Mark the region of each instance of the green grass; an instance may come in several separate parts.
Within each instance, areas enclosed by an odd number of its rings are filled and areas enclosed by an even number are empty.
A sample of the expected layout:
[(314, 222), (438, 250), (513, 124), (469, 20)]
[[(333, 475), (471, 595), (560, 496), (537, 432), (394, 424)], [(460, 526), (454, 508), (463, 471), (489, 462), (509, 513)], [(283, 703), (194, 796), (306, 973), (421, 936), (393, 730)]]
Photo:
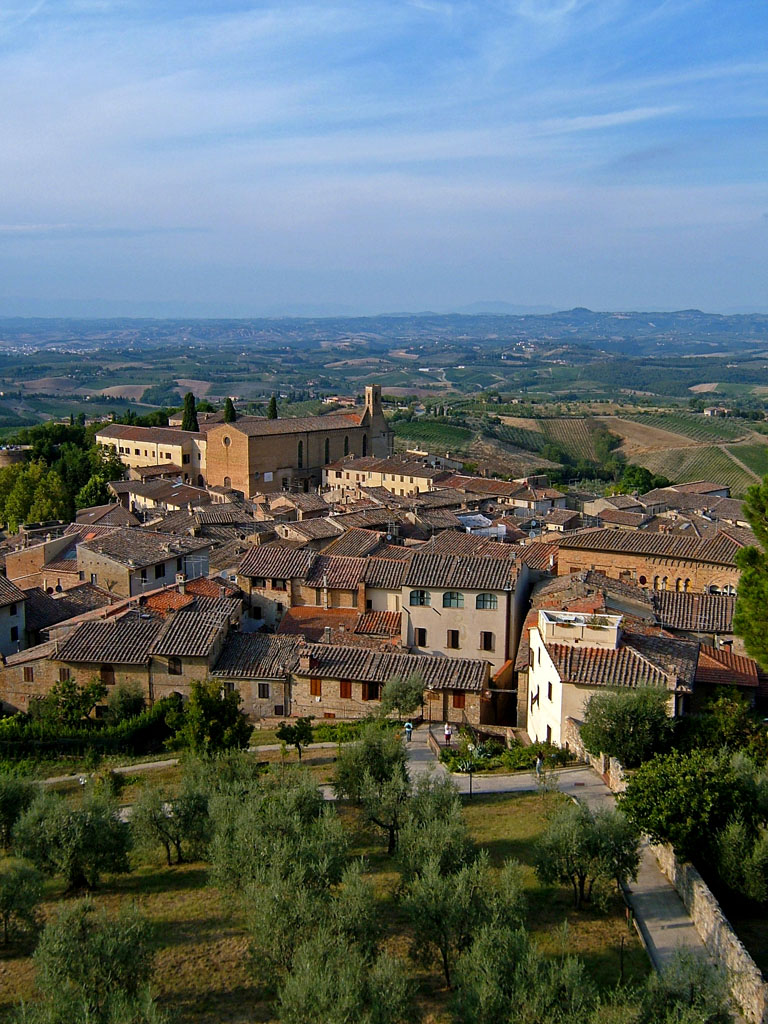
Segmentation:
[(752, 444), (738, 445), (728, 446), (728, 451), (741, 461), (761, 477), (765, 476), (768, 472), (768, 444), (758, 443)]

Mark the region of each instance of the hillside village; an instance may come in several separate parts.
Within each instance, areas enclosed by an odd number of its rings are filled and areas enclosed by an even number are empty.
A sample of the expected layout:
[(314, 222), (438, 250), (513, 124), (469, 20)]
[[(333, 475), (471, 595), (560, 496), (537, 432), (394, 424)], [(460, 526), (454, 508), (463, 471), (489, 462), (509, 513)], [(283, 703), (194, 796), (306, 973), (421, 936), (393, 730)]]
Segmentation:
[(139, 681), (149, 703), (172, 692), (187, 696), (192, 682), (210, 677), (241, 693), (243, 713), (258, 721), (297, 716), (354, 719), (368, 715), (389, 677), (417, 672), (425, 680), (423, 714), (427, 721), (465, 723), (503, 737), (511, 729), (527, 739), (564, 744), (566, 725), (595, 688), (652, 685), (668, 690), (670, 714), (683, 715), (699, 695), (720, 685), (739, 687), (754, 704), (768, 693), (762, 673), (733, 632), (738, 550), (754, 542), (740, 503), (718, 482), (698, 481), (625, 496), (558, 491), (536, 476), (508, 481), (466, 475), (439, 457), (391, 454), (391, 432), (381, 412), (379, 388), (368, 387), (364, 409), (307, 419), (203, 421), (201, 431), (113, 425), (100, 428), (96, 441), (112, 448), (126, 467), (126, 479), (111, 482), (112, 504), (79, 511), (75, 522), (28, 527), (3, 542), (0, 696), (6, 713), (26, 710), (58, 680)]
[[(242, 747), (250, 736), (290, 737), (299, 752), (320, 728), (382, 727), (392, 684), (419, 688), (412, 710), (413, 744), (394, 741), (413, 776), (402, 796), (416, 802), (436, 777), (422, 769), (439, 756), (454, 810), (461, 817), (458, 793), (472, 795), (473, 772), (494, 764), (532, 769), (550, 810), (536, 812), (540, 832), (571, 788), (589, 814), (627, 788), (625, 766), (583, 738), (591, 700), (603, 694), (655, 697), (665, 723), (696, 722), (718, 700), (760, 748), (753, 720), (768, 703), (768, 677), (734, 630), (739, 552), (757, 542), (742, 504), (718, 480), (678, 483), (631, 495), (553, 487), (539, 474), (508, 480), (472, 474), (450, 457), (418, 451), (395, 454), (378, 387), (370, 386), (363, 406), (310, 418), (201, 417), (197, 430), (102, 423), (95, 436), (106, 465), (123, 467), (123, 478), (108, 481), (109, 503), (78, 509), (74, 521), (27, 524), (0, 542), (0, 686), (6, 751), (80, 749), (85, 736), (140, 737), (109, 749), (159, 756), (174, 736), (170, 724), (205, 692), (233, 708)], [(723, 989), (757, 1023), (768, 1000), (760, 969), (727, 923), (710, 930), (708, 912), (686, 896), (702, 880), (677, 859), (687, 848), (662, 844), (642, 852), (646, 877), (633, 895), (625, 883), (639, 863), (638, 833), (630, 832), (622, 898), (613, 893), (612, 928), (621, 917), (620, 898), (626, 902), (653, 965), (667, 970), (677, 947), (726, 950)], [(77, 701), (84, 700), (76, 732), (34, 731), (49, 700)], [(155, 799), (161, 823), (173, 817), (177, 791), (150, 787), (124, 815)], [(341, 732), (329, 732), (339, 739), (338, 751), (314, 762), (338, 764), (324, 798), (343, 797)], [(114, 726), (113, 702), (131, 692), (144, 714)], [(729, 884), (744, 893), (763, 873), (748, 866)], [(507, 774), (498, 795), (522, 795), (531, 784)], [(638, 946), (632, 971), (642, 980), (649, 964)], [(235, 978), (243, 968), (235, 945), (227, 954)], [(723, 760), (725, 790), (731, 794), (733, 766)], [(721, 910), (707, 887), (703, 906)], [(749, 950), (760, 960), (762, 939)], [(218, 1019), (215, 999), (206, 1021)]]

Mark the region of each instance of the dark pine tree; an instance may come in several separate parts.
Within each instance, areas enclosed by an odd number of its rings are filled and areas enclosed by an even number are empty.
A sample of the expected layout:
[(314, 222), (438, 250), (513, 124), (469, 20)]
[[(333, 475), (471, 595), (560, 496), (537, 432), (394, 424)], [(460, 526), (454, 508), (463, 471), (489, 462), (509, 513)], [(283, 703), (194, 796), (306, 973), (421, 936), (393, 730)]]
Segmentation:
[(181, 429), (187, 431), (199, 432), (199, 427), (196, 410), (195, 399), (192, 392), (188, 392), (184, 397), (183, 414)]

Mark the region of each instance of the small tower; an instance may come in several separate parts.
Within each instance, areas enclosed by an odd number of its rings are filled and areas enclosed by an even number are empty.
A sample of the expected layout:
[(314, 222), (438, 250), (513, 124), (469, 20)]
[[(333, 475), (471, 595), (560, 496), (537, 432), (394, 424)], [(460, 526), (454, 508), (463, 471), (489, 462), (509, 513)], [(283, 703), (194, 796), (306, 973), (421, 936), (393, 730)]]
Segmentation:
[(381, 385), (368, 385), (365, 389), (365, 407), (372, 419), (376, 414), (383, 415), (383, 411), (381, 401)]

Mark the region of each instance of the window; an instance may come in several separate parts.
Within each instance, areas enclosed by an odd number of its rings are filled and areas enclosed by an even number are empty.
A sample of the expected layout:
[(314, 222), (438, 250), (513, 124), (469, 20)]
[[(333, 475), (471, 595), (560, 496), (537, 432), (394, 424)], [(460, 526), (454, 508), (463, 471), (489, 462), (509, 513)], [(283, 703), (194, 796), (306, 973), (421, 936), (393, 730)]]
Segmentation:
[(645, 575), (640, 575), (638, 578), (638, 582), (641, 586), (645, 586), (647, 582), (647, 579)]
[(234, 693), (235, 688), (235, 684), (232, 682), (224, 682), (221, 689), (223, 694), (229, 694)]
[(430, 606), (431, 602), (431, 599), (429, 591), (423, 590), (414, 590), (410, 592), (410, 600), (409, 602), (411, 606)]
[(98, 581), (98, 578), (97, 573), (91, 573), (90, 576), (90, 583), (93, 585), (97, 585)]
[(229, 447), (231, 444), (231, 438), (228, 436), (224, 436), (222, 439), (222, 443), (225, 447)]
[(464, 598), (462, 593), (454, 591), (448, 591), (443, 594), (443, 608), (464, 608)]
[(447, 638), (446, 645), (448, 649), (459, 649), (459, 630), (447, 630)]
[(147, 570), (146, 568), (142, 568), (140, 572), (140, 579), (142, 583), (146, 582), (147, 580)]
[(321, 679), (312, 677), (314, 678), (310, 678), (310, 695), (316, 697), (320, 697), (322, 694), (322, 683)]
[(180, 657), (169, 657), (168, 662), (168, 675), (182, 675), (182, 665)]
[(375, 682), (364, 682), (362, 685), (362, 691), (361, 695), (363, 701), (380, 700), (380, 685)]
[(267, 683), (258, 683), (258, 695), (259, 699), (270, 699), (270, 685)]
[(299, 440), (297, 447), (297, 469), (303, 469), (303, 441)]
[(266, 587), (266, 580), (263, 578), (253, 578), (252, 582), (253, 588), (262, 588), (262, 589)]
[(372, 598), (371, 600), (367, 598), (366, 601), (366, 611), (368, 611), (372, 610), (373, 604)]
[(70, 680), (70, 669), (67, 667), (60, 667), (58, 675), (59, 675), (59, 682), (66, 682)]
[(281, 602), (277, 602), (275, 608), (276, 606), (276, 613), (278, 617), (282, 617), (284, 610), (284, 606)]
[(172, 456), (171, 457), (171, 453), (166, 453), (165, 458), (168, 460), (170, 460)]
[(416, 628), (414, 631), (414, 637), (415, 645), (419, 647), (424, 647), (427, 643), (427, 633), (426, 629), (422, 628)]
[(112, 665), (102, 665), (100, 671), (100, 677), (102, 684), (109, 686), (114, 685), (115, 679), (114, 669)]
[(346, 457), (349, 453), (349, 437), (345, 435), (344, 440), (344, 454)]
[(23, 681), (29, 683), (34, 682), (34, 671), (33, 667), (29, 666), (25, 666), (23, 669)]
[(342, 681), (339, 685), (339, 697), (343, 699), (350, 699), (352, 696), (352, 683), (348, 681)]
[(272, 579), (271, 584), (273, 590), (286, 591), (286, 581), (283, 579)]
[(498, 606), (498, 602), (497, 595), (492, 593), (482, 593), (477, 595), (476, 600), (476, 609), (481, 610), (496, 610)]
[(231, 478), (227, 476), (225, 476), (223, 481), (223, 485), (226, 489), (231, 487)]
[(179, 572), (183, 571), (183, 558), (179, 557), (176, 560), (176, 571)]
[(137, 456), (141, 455), (140, 454), (140, 449), (136, 448), (133, 453)]
[(184, 454), (183, 457), (183, 464), (188, 464), (190, 461), (190, 455), (188, 454)]
[(549, 682), (548, 685), (548, 700), (552, 702), (553, 696), (553, 686), (551, 682)]
[(17, 608), (17, 604), (12, 602), (9, 606), (9, 614), (10, 616), (14, 616), (16, 615), (18, 610)]
[(484, 651), (491, 652), (495, 650), (495, 640), (493, 632), (482, 631), (480, 634), (480, 649)]
[(452, 707), (455, 709), (465, 709), (465, 693), (453, 693), (452, 698)]
[(328, 438), (326, 438), (324, 444), (324, 461), (327, 465), (330, 461), (330, 442)]
[(165, 564), (156, 564), (154, 571), (154, 576), (155, 580), (165, 577)]
[(362, 442), (362, 456), (367, 458), (368, 450), (368, 442), (367, 435), (363, 435)]

